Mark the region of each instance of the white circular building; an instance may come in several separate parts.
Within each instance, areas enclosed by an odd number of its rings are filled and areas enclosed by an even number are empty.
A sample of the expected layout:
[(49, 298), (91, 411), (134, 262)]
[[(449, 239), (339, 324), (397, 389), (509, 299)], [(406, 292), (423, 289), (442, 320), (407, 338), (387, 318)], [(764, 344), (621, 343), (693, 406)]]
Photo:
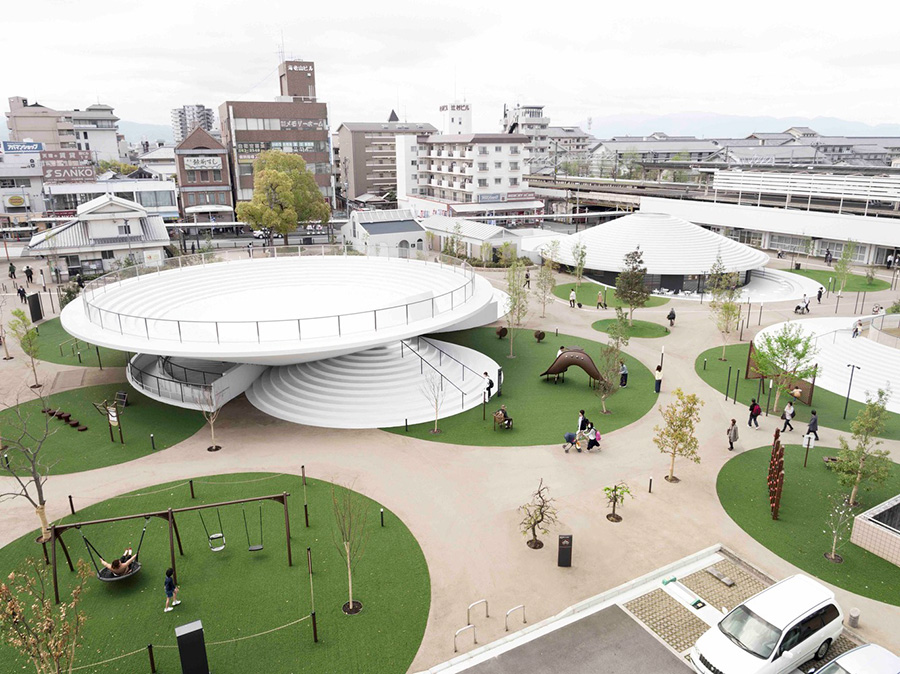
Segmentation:
[(769, 259), (767, 254), (677, 217), (661, 213), (637, 212), (562, 238), (560, 242), (560, 263), (575, 267), (574, 246), (582, 242), (586, 247), (585, 273), (588, 277), (609, 285), (615, 285), (616, 276), (624, 269), (624, 256), (640, 247), (647, 270), (646, 284), (652, 289), (663, 288), (674, 291), (697, 291), (702, 287), (703, 279), (720, 255), (727, 272), (739, 272), (742, 285), (750, 281), (750, 271), (765, 266)]

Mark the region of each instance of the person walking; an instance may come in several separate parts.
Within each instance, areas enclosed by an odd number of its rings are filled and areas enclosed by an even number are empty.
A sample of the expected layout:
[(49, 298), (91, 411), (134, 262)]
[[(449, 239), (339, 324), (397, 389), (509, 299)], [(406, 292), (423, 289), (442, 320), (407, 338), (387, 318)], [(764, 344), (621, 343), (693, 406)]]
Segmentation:
[(620, 377), (620, 387), (623, 388), (627, 387), (628, 375), (628, 371), (627, 367), (624, 362), (625, 361), (620, 361), (620, 367), (619, 371)]
[(529, 271), (526, 270), (525, 274), (523, 287), (530, 289), (530, 275)]
[(484, 372), (483, 375), (485, 384), (486, 400), (488, 400), (491, 398), (492, 390), (494, 386), (493, 382), (490, 378), (487, 372)]
[(33, 274), (34, 274), (33, 270), (30, 266), (26, 266), (24, 271), (26, 279), (26, 284), (30, 286), (30, 285), (33, 280)]
[(756, 400), (757, 399), (752, 399), (751, 404), (749, 407), (749, 414), (748, 427), (752, 428), (755, 424), (756, 429), (759, 430), (758, 418), (762, 411)]
[(607, 309), (607, 306), (603, 298), (603, 291), (602, 289), (598, 291), (597, 302), (597, 309)]
[(588, 441), (587, 446), (587, 451), (591, 451), (591, 449), (595, 447), (599, 447), (600, 434), (597, 430), (592, 423), (589, 423), (587, 434)]
[(785, 421), (782, 429), (782, 433), (786, 432), (789, 428), (792, 432), (794, 429), (791, 423), (791, 421), (795, 415), (795, 411), (792, 402), (789, 401), (786, 405), (780, 418)]
[(824, 292), (824, 288), (820, 286), (817, 292), (817, 303), (821, 304), (821, 300)]
[(671, 308), (667, 316), (668, 321), (669, 319), (670, 327), (673, 327), (675, 323), (676, 315), (674, 308)]
[(164, 588), (166, 599), (164, 612), (168, 612), (172, 611), (174, 607), (180, 604), (181, 602), (177, 597), (180, 588), (176, 585), (174, 577), (174, 568), (168, 568), (165, 573)]
[(8, 275), (10, 279), (16, 279), (16, 269), (15, 265), (11, 262), (9, 264), (8, 271)]
[(739, 434), (736, 419), (731, 419), (731, 424), (726, 432), (729, 444), (728, 450), (733, 452), (734, 448), (734, 444), (739, 438)]
[(17, 293), (20, 299), (20, 303), (27, 304), (26, 291), (24, 287), (24, 286), (19, 286), (17, 290)]
[(812, 434), (815, 438), (816, 441), (819, 441), (818, 430), (818, 419), (816, 410), (812, 410), (811, 415), (808, 426), (807, 435)]
[(654, 371), (655, 383), (655, 391), (657, 394), (661, 392), (662, 372), (662, 365), (658, 365)]
[(858, 320), (854, 326), (851, 337), (855, 339), (861, 334), (863, 328), (862, 321)]
[(576, 304), (576, 292), (574, 288), (570, 291), (569, 298), (569, 303), (571, 308), (575, 308)]
[(886, 259), (886, 267), (887, 269), (891, 269), (893, 264), (894, 258), (892, 254), (889, 254)]

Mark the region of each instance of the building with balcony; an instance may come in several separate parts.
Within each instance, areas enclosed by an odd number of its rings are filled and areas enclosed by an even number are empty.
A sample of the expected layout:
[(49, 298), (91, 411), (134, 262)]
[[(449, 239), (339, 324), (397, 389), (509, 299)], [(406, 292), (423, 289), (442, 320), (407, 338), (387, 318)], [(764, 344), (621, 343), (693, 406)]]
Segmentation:
[(200, 104), (182, 106), (171, 111), (171, 117), (174, 140), (176, 146), (188, 137), (195, 128), (201, 128), (208, 132), (213, 131), (215, 120), (215, 111)]
[(226, 148), (207, 131), (197, 126), (185, 139), (174, 148), (180, 200), (179, 206), (183, 219), (195, 222), (230, 222), (234, 220), (231, 177), (228, 165), (228, 156)]
[(528, 137), (528, 141), (525, 147), (524, 160), (531, 172), (537, 172), (549, 162), (550, 145), (548, 131), (550, 118), (544, 115), (543, 106), (518, 104), (514, 107), (504, 106), (504, 114), (501, 124), (503, 133), (516, 134), (522, 134)]
[(273, 101), (226, 101), (218, 108), (222, 132), (222, 142), (227, 149), (231, 162), (235, 203), (251, 200), (253, 192), (253, 163), (261, 151), (273, 149), (302, 156), (313, 175), (324, 197), (331, 203), (333, 195), (331, 159), (327, 105), (316, 100), (315, 67), (313, 61), (284, 61), (278, 68), (280, 95)]
[(524, 180), (524, 148), (529, 138), (521, 134), (496, 134), (475, 134), (419, 136), (417, 143), (397, 143), (397, 180), (398, 200), (401, 208), (411, 208), (419, 218), (434, 215), (496, 217), (498, 225), (505, 215), (529, 215), (543, 212), (543, 202), (536, 199), (534, 193), (527, 191), (527, 184)]
[(142, 154), (137, 158), (137, 164), (141, 167), (149, 170), (166, 180), (172, 179), (176, 174), (175, 147), (170, 145), (161, 145)]
[(383, 196), (397, 190), (397, 166), (396, 143), (418, 144), (418, 137), (433, 135), (437, 130), (432, 124), (398, 122), (379, 123), (345, 122), (337, 130), (340, 150), (340, 183), (346, 190), (344, 195), (347, 200), (353, 200), (365, 194)]

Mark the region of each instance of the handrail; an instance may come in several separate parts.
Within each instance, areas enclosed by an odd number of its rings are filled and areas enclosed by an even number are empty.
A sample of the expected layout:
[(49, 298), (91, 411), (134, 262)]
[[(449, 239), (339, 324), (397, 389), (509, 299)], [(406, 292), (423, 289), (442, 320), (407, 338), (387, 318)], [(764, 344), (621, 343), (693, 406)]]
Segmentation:
[(456, 631), (454, 635), (454, 653), (458, 652), (457, 641), (459, 634), (471, 628), (473, 632), (473, 643), (477, 645), (477, 634), (474, 625), (470, 624)]
[[(188, 395), (189, 401), (199, 405), (208, 390), (212, 394), (213, 384), (195, 384), (182, 382), (174, 379), (168, 379), (157, 375), (142, 369), (134, 364), (133, 359), (127, 362), (127, 370), (130, 376), (131, 381), (143, 390), (153, 392), (153, 388), (144, 383), (144, 377), (149, 377), (156, 380), (156, 396), (174, 399), (172, 395), (163, 395), (160, 383), (161, 382), (177, 386), (180, 396), (181, 402), (187, 402), (185, 398), (185, 386), (192, 392), (199, 392), (199, 397)], [(140, 376), (135, 377), (135, 373), (139, 373)]]
[(463, 381), (464, 379), (464, 371), (468, 370), (477, 376), (482, 376), (464, 363), (453, 356), (439, 347), (432, 341), (426, 338), (421, 336), (417, 336), (417, 341), (421, 339), (425, 341), (442, 354), (448, 356), (452, 360), (460, 364), (464, 368), (463, 373)]
[[(217, 379), (222, 377), (228, 371), (223, 372), (203, 370), (183, 366), (173, 362), (170, 356), (162, 357), (162, 371), (175, 378), (174, 372), (171, 370), (177, 368), (184, 371), (185, 375), (184, 379), (185, 383), (190, 383), (187, 378), (189, 372), (202, 374), (203, 384), (206, 385), (206, 376), (209, 375)], [(230, 364), (232, 368), (235, 364)]]
[[(156, 267), (136, 266), (114, 271), (88, 282), (83, 293), (84, 308), (88, 320), (104, 329), (118, 330), (120, 334), (125, 335), (123, 319), (143, 323), (143, 330), (129, 331), (129, 336), (151, 338), (151, 324), (175, 325), (178, 333), (177, 341), (185, 343), (182, 326), (200, 325), (214, 327), (216, 331), (216, 343), (223, 343), (218, 326), (256, 326), (257, 343), (263, 343), (260, 325), (297, 325), (296, 340), (303, 340), (303, 324), (315, 321), (336, 321), (337, 336), (342, 336), (341, 319), (372, 315), (373, 327), (377, 333), (379, 314), (405, 308), (407, 325), (409, 321), (409, 308), (431, 303), (431, 316), (456, 309), (455, 295), (462, 291), (462, 304), (474, 297), (475, 270), (467, 261), (440, 253), (429, 253), (420, 261), (426, 264), (448, 264), (454, 273), (461, 273), (467, 280), (456, 288), (427, 298), (374, 309), (322, 316), (255, 320), (197, 320), (142, 316), (116, 311), (97, 305), (94, 301), (98, 292), (105, 292), (109, 285), (161, 273), (164, 267), (158, 263)], [(177, 259), (177, 268), (199, 264), (225, 262), (236, 259), (245, 260), (242, 249), (228, 250), (177, 257), (166, 261), (167, 270), (176, 268), (173, 261)], [(411, 252), (419, 249), (376, 247), (375, 257), (412, 261)], [(322, 255), (346, 255), (347, 249), (343, 246), (322, 246), (311, 247)], [(278, 247), (257, 247), (247, 250), (252, 260), (257, 257), (253, 253), (263, 251), (266, 257), (278, 257)], [(440, 311), (435, 302), (450, 296), (450, 308)], [(153, 338), (175, 341), (174, 337), (160, 335), (156, 328)], [(304, 247), (297, 246), (297, 257), (304, 257)], [(224, 343), (241, 343), (253, 341), (226, 339)], [(383, 254), (392, 251), (400, 251), (396, 256)], [(282, 338), (272, 341), (286, 341)]]
[(525, 611), (525, 605), (523, 604), (512, 608), (506, 612), (505, 621), (505, 631), (508, 632), (509, 630), (508, 621), (510, 614), (519, 609), (522, 609), (523, 624), (527, 623)]
[(489, 619), (489, 610), (488, 603), (487, 599), (481, 599), (470, 604), (467, 609), (467, 624), (470, 625), (472, 624), (470, 614), (472, 608), (478, 605), (483, 603), (485, 606), (485, 617)]
[(402, 356), (404, 346), (417, 356), (418, 356), (421, 362), (428, 365), (441, 377), (441, 383), (445, 380), (460, 392), (462, 396), (462, 404), (465, 405), (465, 392), (461, 389), (451, 380), (436, 368), (425, 358), (412, 347), (403, 340), (401, 340), (401, 358)]

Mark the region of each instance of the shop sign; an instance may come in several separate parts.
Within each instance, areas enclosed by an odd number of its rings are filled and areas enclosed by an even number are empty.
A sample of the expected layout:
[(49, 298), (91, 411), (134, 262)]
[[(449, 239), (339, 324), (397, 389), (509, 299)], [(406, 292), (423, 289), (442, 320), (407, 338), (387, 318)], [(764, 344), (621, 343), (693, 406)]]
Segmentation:
[(28, 142), (6, 141), (2, 141), (2, 151), (5, 153), (33, 153), (43, 151), (43, 144), (39, 142)]
[(207, 170), (211, 169), (216, 170), (221, 170), (222, 166), (222, 161), (221, 157), (213, 156), (189, 156), (184, 158), (184, 167), (188, 170)]

